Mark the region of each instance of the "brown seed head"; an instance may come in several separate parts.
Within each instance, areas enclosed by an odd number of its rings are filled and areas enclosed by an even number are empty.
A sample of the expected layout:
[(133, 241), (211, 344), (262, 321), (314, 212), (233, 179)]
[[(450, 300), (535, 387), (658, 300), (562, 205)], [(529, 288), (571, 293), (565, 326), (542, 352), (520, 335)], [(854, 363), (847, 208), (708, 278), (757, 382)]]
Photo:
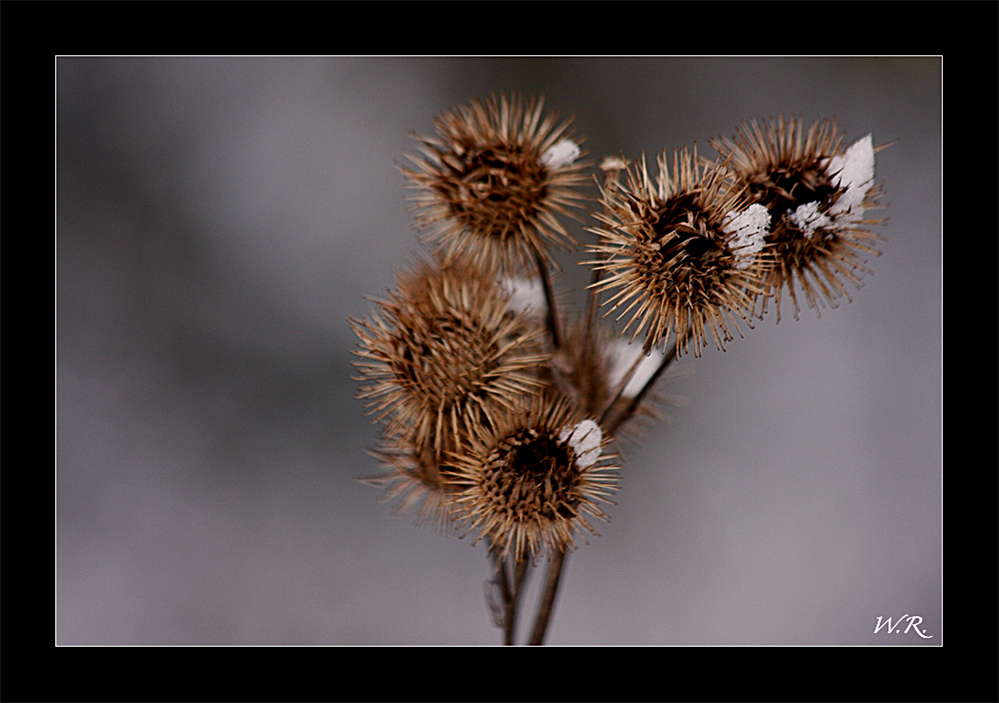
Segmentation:
[(674, 150), (672, 173), (664, 151), (658, 158), (659, 175), (653, 184), (644, 160), (628, 169), (625, 183), (602, 192), (603, 213), (594, 213), (604, 226), (593, 230), (601, 239), (588, 249), (600, 255), (597, 261), (584, 262), (610, 275), (592, 286), (598, 291), (617, 289), (602, 305), (613, 304), (607, 314), (626, 306), (616, 319), (632, 314), (624, 329), (634, 326), (632, 340), (648, 325), (644, 347), (646, 352), (661, 344), (665, 347), (671, 335), (676, 337), (678, 355), (686, 352), (688, 343), (692, 341), (694, 355), (698, 357), (709, 333), (720, 349), (732, 336), (728, 323), (738, 332), (737, 317), (748, 323), (754, 312), (749, 292), (761, 292), (759, 266), (746, 252), (748, 246), (730, 228), (731, 217), (744, 208), (741, 192), (727, 187), (718, 168), (699, 162), (696, 151)]
[(786, 289), (792, 299), (796, 319), (800, 310), (794, 283), (797, 279), (810, 307), (818, 311), (824, 302), (835, 308), (839, 297), (850, 299), (844, 280), (860, 288), (860, 279), (868, 272), (864, 255), (880, 255), (874, 246), (880, 238), (864, 228), (885, 220), (865, 218), (865, 211), (875, 207), (882, 188), (873, 182), (874, 149), (869, 136), (845, 150), (835, 121), (817, 121), (806, 128), (799, 117), (786, 121), (781, 117), (762, 125), (754, 121), (742, 124), (735, 139), (717, 138), (710, 141), (728, 170), (728, 177), (734, 186), (746, 190), (750, 202), (765, 205), (771, 217), (770, 231), (765, 240), (774, 263), (766, 273), (763, 300), (775, 296), (779, 321), (782, 289)]
[(394, 504), (396, 513), (401, 514), (413, 509), (417, 510), (417, 524), (433, 523), (437, 529), (443, 532), (452, 526), (450, 500), (455, 488), (447, 479), (446, 468), (441, 466), (441, 459), (432, 446), (415, 444), (410, 438), (395, 435), (383, 437), (377, 449), (368, 452), (380, 461), (382, 473), (362, 481), (381, 490), (383, 500)]
[(530, 370), (546, 361), (534, 341), (541, 329), (521, 315), (508, 314), (507, 297), (492, 278), (468, 261), (455, 261), (449, 264), (423, 263), (416, 270), (398, 277), (397, 290), (379, 304), (381, 314), (374, 314), (369, 321), (350, 321), (361, 342), (354, 354), (362, 360), (353, 362), (362, 374), (355, 379), (368, 382), (356, 393), (358, 398), (366, 401), (376, 421), (385, 420), (385, 436), (401, 435), (422, 452), (431, 447), (436, 458), (459, 445), (469, 426), (494, 425), (496, 415), (518, 404), (522, 396), (534, 394), (541, 385)]
[(543, 114), (543, 99), (524, 100), (518, 95), (489, 98), (485, 103), (476, 100), (443, 113), (435, 119), (437, 138), (413, 135), (418, 140), (420, 155), (408, 154), (416, 169), (401, 168), (416, 193), (417, 227), (424, 232), (424, 240), (441, 247), (449, 258), (467, 254), (486, 269), (535, 275), (537, 256), (554, 263), (548, 248), (551, 244), (563, 248), (578, 244), (555, 215), (574, 216), (570, 209), (585, 199), (576, 189), (587, 181), (582, 172), (586, 165), (577, 161), (579, 139), (570, 140), (569, 121), (558, 123), (558, 114)]
[(573, 413), (567, 403), (549, 396), (536, 398), (517, 412), (503, 417), (497, 426), (474, 437), (467, 450), (455, 456), (453, 481), (459, 488), (454, 504), (456, 516), (480, 534), (477, 540), (486, 539), (492, 551), (505, 555), (512, 551), (518, 559), (528, 556), (537, 558), (545, 554), (574, 547), (574, 533), (585, 531), (596, 534), (586, 516), (607, 520), (607, 516), (598, 506), (617, 486), (616, 467), (602, 463), (613, 457), (601, 454), (607, 442), (596, 423)]

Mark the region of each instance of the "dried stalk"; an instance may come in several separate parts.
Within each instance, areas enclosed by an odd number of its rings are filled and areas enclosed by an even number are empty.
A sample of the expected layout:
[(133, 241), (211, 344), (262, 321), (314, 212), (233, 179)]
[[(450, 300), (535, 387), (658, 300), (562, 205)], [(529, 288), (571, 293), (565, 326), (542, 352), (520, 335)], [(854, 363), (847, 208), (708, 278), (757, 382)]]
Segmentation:
[(632, 399), (627, 408), (618, 415), (608, 428), (608, 432), (613, 435), (626, 420), (633, 416), (642, 401), (651, 390), (661, 375), (675, 359), (677, 350), (677, 343), (674, 341), (659, 366), (646, 382), (642, 388)]
[(546, 322), (551, 338), (553, 350), (558, 350), (561, 345), (561, 338), (555, 301), (555, 297), (549, 272), (547, 263), (540, 253), (536, 253), (536, 258), (538, 270), (542, 281), (547, 306)]
[(539, 607), (529, 643), (531, 645), (539, 645), (543, 644), (554, 607), (558, 588), (567, 555), (566, 549), (555, 551), (549, 564), (545, 588)]

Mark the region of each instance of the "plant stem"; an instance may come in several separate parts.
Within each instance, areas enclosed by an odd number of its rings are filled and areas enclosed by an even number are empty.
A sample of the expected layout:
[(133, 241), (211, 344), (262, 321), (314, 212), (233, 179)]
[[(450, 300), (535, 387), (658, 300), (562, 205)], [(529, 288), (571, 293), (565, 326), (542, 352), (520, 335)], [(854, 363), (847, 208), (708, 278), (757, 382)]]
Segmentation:
[(506, 560), (502, 557), (495, 553), (492, 555), (496, 571), (496, 576), (493, 582), (499, 586), (502, 608), (502, 623), (496, 623), (502, 627), (504, 634), (504, 645), (513, 645), (514, 643), (518, 606), (527, 572), (528, 561), (522, 559), (518, 560), (514, 559), (511, 565), (513, 571), (512, 581), (508, 572)]
[(555, 552), (549, 565), (544, 592), (537, 614), (530, 640), (528, 645), (542, 645), (544, 640), (554, 607), (557, 591), (567, 554), (564, 549)]
[(559, 349), (561, 342), (561, 337), (559, 329), (554, 293), (550, 276), (547, 264), (540, 253), (536, 253), (536, 259), (538, 270), (542, 280), (547, 307), (546, 321), (551, 338), (552, 345), (555, 350)]
[(506, 616), (504, 624), (504, 645), (513, 645), (514, 641), (518, 607), (522, 591), (522, 587), (526, 574), (526, 570), (527, 562), (523, 559), (514, 561), (514, 574), (509, 605), (506, 611)]
[(499, 556), (494, 554), (493, 557), (497, 573), (497, 579), (500, 587), (503, 609), (504, 644), (508, 645), (512, 644), (513, 637), (515, 602), (507, 573), (505, 561)]
[(605, 405), (599, 417), (599, 425), (605, 426), (612, 409), (619, 399), (635, 373), (641, 364), (644, 358), (644, 354), (639, 354), (626, 373), (624, 374), (615, 391)]
[(675, 341), (666, 353), (661, 363), (639, 392), (634, 396), (626, 409), (614, 419), (607, 432), (614, 434), (620, 426), (635, 413), (641, 402), (654, 385), (660, 376), (675, 359), (677, 350), (677, 345)]

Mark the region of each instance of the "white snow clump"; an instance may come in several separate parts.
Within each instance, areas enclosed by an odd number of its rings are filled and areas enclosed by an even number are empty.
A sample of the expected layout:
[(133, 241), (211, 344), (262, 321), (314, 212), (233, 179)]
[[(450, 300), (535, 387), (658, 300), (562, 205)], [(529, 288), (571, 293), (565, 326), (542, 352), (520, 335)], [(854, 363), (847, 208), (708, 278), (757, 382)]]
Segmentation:
[(560, 431), (559, 442), (568, 442), (576, 456), (576, 464), (580, 469), (584, 469), (596, 463), (600, 456), (601, 452), (602, 432), (598, 424), (594, 420), (586, 419), (572, 427), (567, 426)]
[(765, 206), (759, 203), (755, 203), (742, 212), (731, 211), (726, 215), (724, 227), (730, 233), (735, 234), (734, 249), (738, 259), (736, 266), (740, 268), (748, 267), (757, 253), (761, 251), (765, 243), (764, 238), (769, 233), (770, 216)]
[[(617, 388), (624, 378), (625, 374), (631, 369), (639, 355), (643, 354), (642, 346), (633, 346), (629, 343), (621, 339), (614, 339), (613, 364), (608, 376), (608, 385), (613, 390)], [(664, 352), (654, 348), (638, 365), (632, 376), (628, 381), (621, 395), (626, 398), (634, 397), (644, 386), (661, 364)]]
[(819, 227), (828, 227), (833, 221), (826, 215), (818, 211), (818, 207), (822, 204), (818, 201), (804, 203), (796, 208), (789, 216), (789, 220), (798, 228), (803, 231), (806, 238), (811, 239), (815, 231)]
[(863, 217), (864, 211), (863, 202), (873, 184), (875, 165), (872, 137), (869, 133), (849, 147), (844, 155), (832, 157), (829, 168), (834, 175), (834, 184), (838, 187), (845, 187), (846, 191), (830, 209), (830, 214), (837, 219), (844, 217), (848, 220), (856, 221)]
[(542, 157), (542, 163), (551, 169), (557, 169), (571, 164), (582, 154), (579, 145), (567, 138), (561, 140), (548, 149)]
[(547, 309), (547, 305), (542, 284), (539, 280), (530, 279), (523, 277), (505, 277), (499, 281), (499, 285), (510, 297), (508, 308), (511, 312), (518, 313), (528, 310), (543, 314)]

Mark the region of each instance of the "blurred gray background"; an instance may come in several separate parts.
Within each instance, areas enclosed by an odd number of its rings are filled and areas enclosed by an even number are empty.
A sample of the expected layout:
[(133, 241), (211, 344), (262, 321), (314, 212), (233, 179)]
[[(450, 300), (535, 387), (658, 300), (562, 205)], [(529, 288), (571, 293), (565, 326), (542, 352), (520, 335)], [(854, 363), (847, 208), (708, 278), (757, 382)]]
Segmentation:
[[(659, 389), (687, 400), (629, 450), (611, 522), (569, 559), (549, 644), (744, 644), (941, 645), (941, 61), (937, 58), (88, 58), (57, 59), (57, 642), (61, 644), (498, 644), (482, 594), (491, 570), (483, 548), (392, 515), (375, 490), (357, 481), (377, 468), (365, 452), (378, 438), (353, 396), (349, 316), (361, 316), (419, 250), (396, 164), (413, 144), (409, 130), (429, 134), (438, 111), (494, 91), (538, 93), (576, 125), (592, 158), (621, 153), (631, 158), (694, 143), (709, 156), (708, 138), (733, 134), (740, 119), (789, 115), (836, 118), (848, 144), (872, 132), (875, 144), (899, 141), (878, 155), (877, 177), (886, 186), (883, 254), (852, 303), (776, 323), (772, 314), (722, 352), (682, 359)], [(918, 615), (927, 635), (874, 633), (877, 618)], [(569, 256), (560, 283), (577, 290), (587, 278)]]

